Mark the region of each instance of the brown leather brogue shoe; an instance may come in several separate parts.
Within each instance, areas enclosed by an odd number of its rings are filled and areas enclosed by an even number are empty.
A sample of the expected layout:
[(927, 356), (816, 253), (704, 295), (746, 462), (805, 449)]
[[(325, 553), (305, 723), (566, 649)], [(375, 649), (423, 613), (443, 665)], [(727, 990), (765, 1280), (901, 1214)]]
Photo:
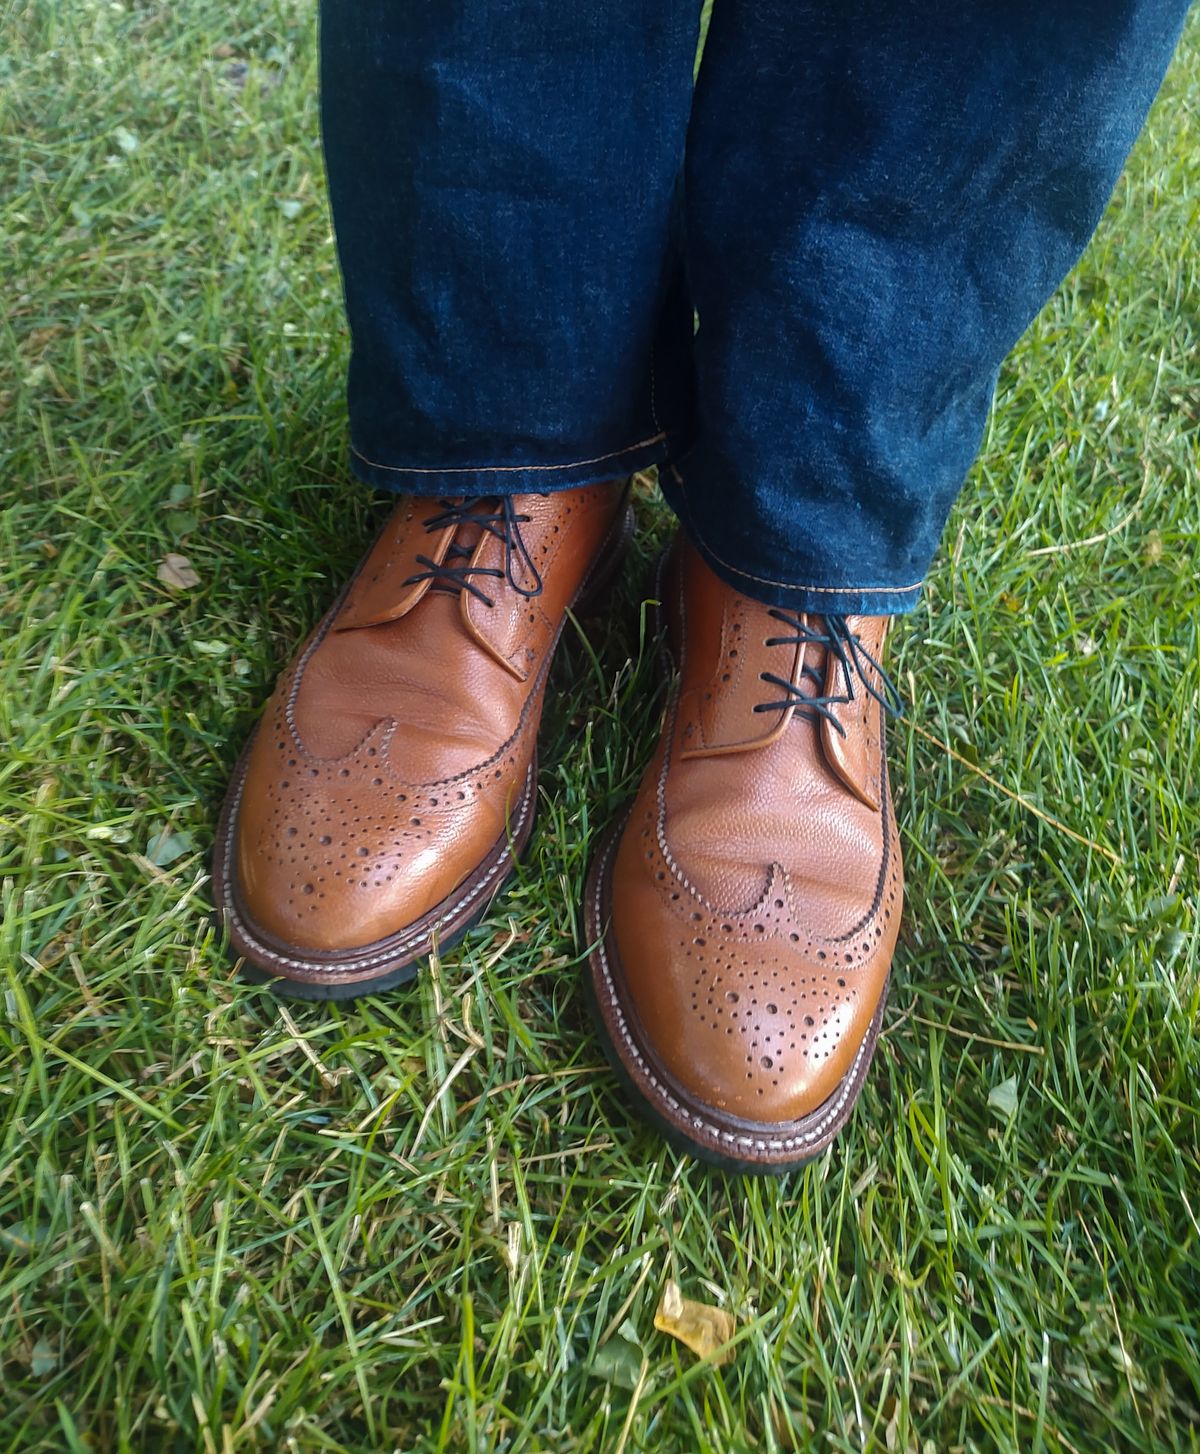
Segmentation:
[(218, 830), (214, 859), (214, 893), (236, 954), (288, 992), (309, 998), (347, 998), (407, 979), (435, 945), (443, 951), (480, 917), (531, 835), (536, 793), (536, 740), (548, 670), (569, 608), (611, 575), (633, 524), (624, 489), (617, 483), (544, 494), (445, 501), (411, 496), (401, 504), (340, 597), (279, 682), (233, 776)]
[(884, 756), (884, 708), (897, 702), (879, 662), (888, 619), (800, 616), (746, 599), (718, 578), (689, 545), (677, 543), (661, 585), (680, 673), (668, 706), (659, 747), (627, 818), (601, 847), (590, 874), (586, 910), (592, 992), (611, 1059), (651, 1119), (696, 1155), (730, 1169), (779, 1172), (798, 1166), (824, 1149), (847, 1120), (862, 1087), (880, 1028), (902, 905), (902, 866)]

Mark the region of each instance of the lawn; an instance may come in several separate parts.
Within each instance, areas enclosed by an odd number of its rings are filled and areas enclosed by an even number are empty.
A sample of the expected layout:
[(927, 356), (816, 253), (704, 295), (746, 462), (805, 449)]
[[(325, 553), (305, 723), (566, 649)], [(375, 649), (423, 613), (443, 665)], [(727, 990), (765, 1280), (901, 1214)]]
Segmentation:
[[(643, 481), (640, 540), (615, 609), (559, 657), (545, 735), (540, 824), (523, 870), (467, 941), (408, 988), (349, 1006), (286, 1004), (235, 976), (210, 918), (207, 855), (226, 776), (273, 678), (383, 518), (346, 470), (342, 380), (348, 354), (319, 153), (312, 0), (2, 1), (0, 145), (0, 831), (3, 1153), (0, 1169), (0, 1447), (17, 1451), (732, 1451), (1200, 1449), (1200, 949), (1200, 464), (1200, 14), (1091, 249), (1005, 367), (990, 430), (921, 608), (899, 629), (891, 663), (911, 706), (891, 737), (910, 888), (889, 1016), (866, 1094), (839, 1144), (784, 1180), (728, 1180), (676, 1155), (626, 1113), (582, 1005), (580, 895), (589, 853), (652, 749), (663, 683), (642, 625), (649, 563), (670, 522)], [(737, 1319), (732, 1362), (700, 1362), (652, 1325), (666, 1279)]]

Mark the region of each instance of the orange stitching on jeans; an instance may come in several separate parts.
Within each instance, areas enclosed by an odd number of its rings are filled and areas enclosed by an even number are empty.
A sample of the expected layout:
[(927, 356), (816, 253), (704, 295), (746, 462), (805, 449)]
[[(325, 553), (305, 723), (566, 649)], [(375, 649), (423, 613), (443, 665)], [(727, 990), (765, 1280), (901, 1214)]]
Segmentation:
[(606, 454), (592, 458), (552, 465), (530, 465), (510, 466), (486, 465), (459, 467), (399, 467), (381, 464), (370, 459), (351, 442), (351, 453), (370, 467), (393, 473), (416, 474), (456, 474), (546, 472), (566, 470), (604, 462), (613, 459), (637, 449), (646, 448), (666, 440), (665, 431), (654, 436)]
[(726, 569), (743, 578), (787, 589), (814, 593), (855, 595), (874, 592), (894, 594), (910, 593), (921, 589), (923, 580), (907, 586), (826, 586), (802, 585), (759, 576), (741, 569), (727, 561), (702, 539), (696, 526), (682, 477), (677, 466), (671, 464), (671, 473), (681, 493), (693, 535), (704, 551), (710, 555)]

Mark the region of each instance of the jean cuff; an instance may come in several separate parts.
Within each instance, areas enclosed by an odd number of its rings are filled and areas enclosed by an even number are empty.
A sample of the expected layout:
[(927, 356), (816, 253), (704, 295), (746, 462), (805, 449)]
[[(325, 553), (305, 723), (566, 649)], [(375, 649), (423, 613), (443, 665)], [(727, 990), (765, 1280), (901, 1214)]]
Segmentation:
[(717, 576), (750, 599), (779, 608), (807, 614), (880, 616), (906, 614), (918, 606), (924, 581), (888, 583), (825, 580), (796, 582), (785, 579), (786, 565), (777, 576), (760, 573), (764, 568), (755, 560), (760, 572), (736, 563), (711, 544), (699, 531), (677, 468), (660, 470), (660, 482), (665, 498), (678, 517), (684, 534)]
[(914, 610), (919, 603), (923, 581), (904, 586), (844, 585), (786, 585), (740, 570), (717, 555), (698, 537), (688, 529), (688, 538), (716, 575), (746, 596), (761, 603), (804, 614), (874, 616), (905, 614)]
[(523, 493), (543, 493), (599, 483), (665, 463), (685, 453), (691, 441), (666, 429), (633, 444), (578, 460), (550, 463), (502, 461), (478, 466), (417, 467), (395, 462), (381, 463), (366, 457), (352, 442), (350, 446), (350, 468), (362, 483), (388, 492), (432, 496), (513, 495)]

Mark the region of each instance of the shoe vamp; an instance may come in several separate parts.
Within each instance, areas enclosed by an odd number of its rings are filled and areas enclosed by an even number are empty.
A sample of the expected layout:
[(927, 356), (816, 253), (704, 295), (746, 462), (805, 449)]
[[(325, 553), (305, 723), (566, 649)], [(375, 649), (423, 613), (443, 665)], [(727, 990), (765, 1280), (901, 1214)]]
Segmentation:
[(317, 758), (337, 758), (352, 752), (381, 720), (391, 719), (395, 725), (388, 747), (388, 765), (406, 783), (437, 782), (470, 771), (493, 756), (516, 731), (528, 690), (468, 637), (462, 625), (457, 596), (431, 593), (411, 616), (390, 623), (327, 634), (305, 664), (293, 708), (293, 720), (305, 750)]
[[(808, 937), (832, 938), (852, 930), (870, 910), (877, 896), (883, 852), (884, 816), (853, 799), (813, 753), (797, 753), (787, 737), (751, 752), (710, 757), (679, 764), (666, 778), (664, 832), (678, 869), (711, 907), (734, 913), (747, 913), (762, 900), (773, 880), (786, 892), (791, 916)], [(793, 730), (812, 730), (797, 723)]]

